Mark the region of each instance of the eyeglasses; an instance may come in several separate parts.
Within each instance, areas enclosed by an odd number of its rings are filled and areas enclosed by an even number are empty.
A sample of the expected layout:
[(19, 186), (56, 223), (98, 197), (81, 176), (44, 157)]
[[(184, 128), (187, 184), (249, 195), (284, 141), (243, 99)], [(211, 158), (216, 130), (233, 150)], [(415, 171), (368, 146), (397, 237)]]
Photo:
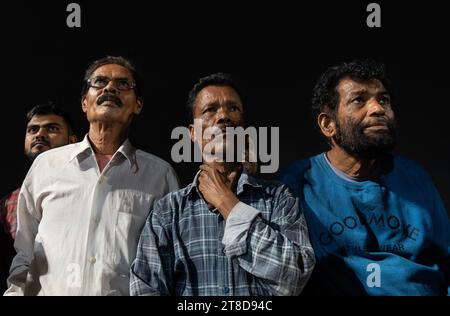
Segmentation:
[(91, 87), (97, 88), (99, 89), (104, 88), (108, 85), (110, 81), (113, 81), (117, 89), (123, 91), (127, 91), (135, 88), (136, 84), (133, 82), (129, 82), (128, 79), (124, 78), (112, 78), (112, 79), (105, 76), (97, 76), (87, 80), (88, 85)]

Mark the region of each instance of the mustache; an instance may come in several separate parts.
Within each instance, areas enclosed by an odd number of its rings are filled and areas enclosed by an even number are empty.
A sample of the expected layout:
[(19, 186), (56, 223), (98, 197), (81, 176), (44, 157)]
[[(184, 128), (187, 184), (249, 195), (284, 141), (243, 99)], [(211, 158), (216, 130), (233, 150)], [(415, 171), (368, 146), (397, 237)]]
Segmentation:
[(34, 141), (33, 141), (31, 145), (33, 148), (36, 144), (41, 143), (49, 147), (50, 147), (50, 142), (44, 139), (39, 139)]
[(361, 128), (365, 128), (378, 125), (383, 125), (391, 128), (394, 127), (395, 124), (393, 120), (386, 118), (379, 118), (366, 123), (361, 124)]
[(226, 132), (226, 128), (229, 127), (235, 128), (239, 125), (236, 125), (230, 122), (231, 123), (225, 123), (216, 125), (212, 128), (217, 129), (218, 129), (222, 131), (224, 133)]
[(120, 98), (114, 94), (108, 93), (106, 93), (98, 97), (97, 101), (97, 105), (101, 105), (102, 103), (106, 101), (110, 101), (117, 105), (118, 107), (122, 107), (123, 105), (123, 104)]

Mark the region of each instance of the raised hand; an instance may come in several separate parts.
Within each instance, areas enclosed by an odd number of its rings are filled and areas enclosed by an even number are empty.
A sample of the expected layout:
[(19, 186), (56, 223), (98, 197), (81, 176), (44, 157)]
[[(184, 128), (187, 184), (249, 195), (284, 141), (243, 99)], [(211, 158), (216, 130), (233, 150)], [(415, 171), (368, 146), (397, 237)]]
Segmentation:
[(200, 167), (201, 172), (199, 178), (199, 189), (206, 201), (211, 205), (218, 209), (222, 216), (226, 219), (233, 208), (239, 201), (235, 194), (233, 193), (232, 188), (239, 174), (240, 170), (233, 171), (227, 175), (222, 174), (216, 169), (203, 163)]

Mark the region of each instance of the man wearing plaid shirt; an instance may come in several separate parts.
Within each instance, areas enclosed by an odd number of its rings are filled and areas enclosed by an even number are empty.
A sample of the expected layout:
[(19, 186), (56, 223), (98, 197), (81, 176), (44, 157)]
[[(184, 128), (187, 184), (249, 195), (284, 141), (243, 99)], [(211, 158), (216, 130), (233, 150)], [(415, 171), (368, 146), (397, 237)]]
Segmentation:
[[(314, 253), (309, 241), (307, 228), (303, 213), (299, 208), (298, 200), (292, 195), (288, 188), (280, 183), (264, 181), (256, 178), (241, 163), (206, 160), (204, 155), (204, 160), (192, 184), (178, 191), (168, 194), (155, 205), (146, 222), (141, 235), (135, 260), (131, 268), (130, 295), (217, 295), (221, 296), (236, 295), (298, 295), (306, 283), (315, 264)], [(221, 144), (223, 150), (230, 146), (226, 136), (226, 127), (244, 126), (242, 101), (230, 76), (219, 73), (201, 79), (190, 92), (188, 104), (195, 119), (201, 119), (202, 130), (212, 127), (220, 129), (224, 140)], [(211, 140), (197, 134), (192, 123), (189, 127), (192, 141), (201, 144), (202, 152)]]

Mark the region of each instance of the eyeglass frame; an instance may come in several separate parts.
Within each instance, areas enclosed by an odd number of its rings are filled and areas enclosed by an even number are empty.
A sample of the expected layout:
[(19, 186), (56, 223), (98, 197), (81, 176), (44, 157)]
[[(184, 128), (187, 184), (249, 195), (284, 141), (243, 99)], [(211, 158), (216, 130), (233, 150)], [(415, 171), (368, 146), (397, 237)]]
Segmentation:
[[(117, 84), (117, 80), (124, 79), (126, 78), (110, 78), (106, 76), (100, 76), (100, 75), (88, 79), (86, 82), (88, 86), (94, 88), (98, 89), (102, 89), (108, 86), (111, 81), (113, 81), (114, 84), (119, 91), (127, 91), (135, 89), (137, 85), (135, 84), (137, 83), (133, 82), (130, 83), (129, 84), (128, 79), (126, 79), (127, 83), (131, 86), (127, 89), (120, 89)], [(99, 87), (92, 85), (92, 80), (98, 78), (103, 78), (107, 80), (107, 82), (105, 86), (101, 87)]]

